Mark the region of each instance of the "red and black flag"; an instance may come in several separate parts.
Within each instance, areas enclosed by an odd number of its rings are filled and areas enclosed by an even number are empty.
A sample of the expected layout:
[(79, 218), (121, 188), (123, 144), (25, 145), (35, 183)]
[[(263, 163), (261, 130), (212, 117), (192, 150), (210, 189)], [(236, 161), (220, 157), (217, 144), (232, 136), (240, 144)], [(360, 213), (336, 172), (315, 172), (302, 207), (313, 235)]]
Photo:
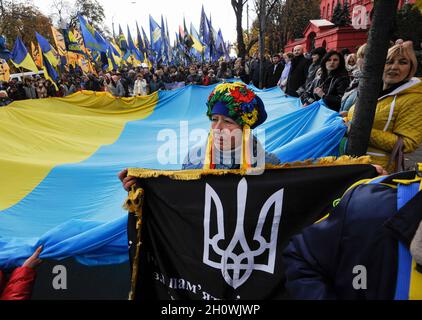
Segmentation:
[[(137, 195), (133, 191), (129, 197), (133, 200), (129, 210), (137, 213), (129, 213), (128, 234), (131, 245), (131, 259), (133, 268), (132, 287), (136, 299), (211, 300), (215, 299), (234, 300), (275, 299), (283, 297), (284, 272), (282, 258), (282, 251), (292, 236), (326, 215), (335, 200), (341, 197), (348, 187), (359, 180), (376, 176), (376, 169), (369, 165), (330, 166), (276, 169), (266, 170), (262, 175), (243, 175), (238, 171), (228, 171), (212, 170), (203, 175), (201, 170), (173, 172), (152, 172), (148, 170), (130, 170), (129, 174), (139, 177)], [(142, 214), (142, 224), (137, 220)]]

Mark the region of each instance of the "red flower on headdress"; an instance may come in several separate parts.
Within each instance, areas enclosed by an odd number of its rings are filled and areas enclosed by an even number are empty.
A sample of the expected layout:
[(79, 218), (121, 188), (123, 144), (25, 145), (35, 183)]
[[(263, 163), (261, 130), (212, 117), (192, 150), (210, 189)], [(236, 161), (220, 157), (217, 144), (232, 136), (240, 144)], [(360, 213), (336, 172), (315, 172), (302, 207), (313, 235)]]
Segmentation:
[(243, 103), (241, 102), (247, 103), (251, 102), (255, 97), (255, 95), (252, 91), (248, 90), (241, 90), (244, 92), (241, 92), (240, 88), (236, 88), (235, 90), (231, 91), (231, 94), (237, 103)]

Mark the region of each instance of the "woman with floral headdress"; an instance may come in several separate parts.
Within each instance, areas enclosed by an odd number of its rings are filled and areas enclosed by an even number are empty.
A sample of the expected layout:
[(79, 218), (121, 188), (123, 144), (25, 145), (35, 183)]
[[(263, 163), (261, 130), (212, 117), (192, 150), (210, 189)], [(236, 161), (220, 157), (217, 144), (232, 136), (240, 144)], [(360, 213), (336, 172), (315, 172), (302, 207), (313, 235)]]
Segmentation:
[[(236, 82), (234, 83), (225, 83), (218, 85), (208, 98), (207, 105), (207, 115), (211, 122), (210, 133), (206, 145), (191, 150), (185, 160), (183, 166), (183, 170), (194, 169), (237, 169), (264, 168), (266, 164), (275, 165), (280, 164), (280, 161), (275, 154), (266, 152), (262, 145), (252, 133), (253, 130), (266, 121), (267, 115), (263, 101), (243, 83)], [(136, 179), (127, 175), (127, 170), (123, 170), (119, 175), (125, 189), (129, 190), (136, 181)]]

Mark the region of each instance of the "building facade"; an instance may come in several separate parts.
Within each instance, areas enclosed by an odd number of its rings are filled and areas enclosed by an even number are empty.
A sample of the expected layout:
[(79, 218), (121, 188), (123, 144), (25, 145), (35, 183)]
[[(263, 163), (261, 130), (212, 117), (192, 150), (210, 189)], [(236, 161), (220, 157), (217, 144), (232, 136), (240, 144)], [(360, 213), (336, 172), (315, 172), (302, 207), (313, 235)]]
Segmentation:
[[(320, 9), (320, 14), (321, 18), (318, 20), (311, 20), (304, 32), (304, 38), (298, 39), (290, 40), (283, 50), (290, 53), (296, 45), (303, 45), (308, 52), (317, 47), (324, 47), (328, 50), (335, 50), (340, 51), (346, 48), (352, 52), (356, 52), (358, 47), (367, 41), (368, 33), (370, 26), (370, 14), (373, 8), (373, 0), (348, 0), (352, 25), (344, 27), (337, 27), (331, 22), (334, 10), (338, 2), (344, 5), (345, 0), (321, 0)], [(414, 4), (417, 0), (399, 0), (398, 9), (402, 8), (406, 3)]]

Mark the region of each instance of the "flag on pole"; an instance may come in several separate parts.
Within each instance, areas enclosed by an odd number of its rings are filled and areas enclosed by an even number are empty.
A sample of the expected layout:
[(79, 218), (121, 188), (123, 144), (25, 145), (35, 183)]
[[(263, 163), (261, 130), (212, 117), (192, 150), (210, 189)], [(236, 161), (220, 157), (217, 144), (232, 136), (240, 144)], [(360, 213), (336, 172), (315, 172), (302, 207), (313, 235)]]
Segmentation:
[(44, 54), (43, 57), (43, 65), (44, 75), (47, 80), (50, 80), (56, 89), (57, 90), (58, 90), (57, 81), (59, 80), (59, 76), (56, 70), (51, 64), (50, 62)]
[(127, 26), (128, 34), (128, 48), (131, 53), (139, 62), (139, 65), (143, 61), (145, 57), (144, 56), (138, 49), (135, 45), (132, 38), (130, 31), (129, 26)]
[(27, 70), (29, 70), (35, 73), (38, 73), (38, 69), (34, 61), (29, 53), (26, 48), (20, 37), (17, 37), (10, 58), (13, 64), (18, 68), (23, 68)]
[(137, 35), (137, 47), (140, 51), (141, 53), (145, 54), (146, 52), (144, 41), (143, 41), (141, 33), (137, 22), (136, 21)]
[(4, 36), (0, 36), (0, 59), (9, 60), (10, 58), (10, 52), (6, 47), (6, 40)]
[(184, 17), (184, 31), (183, 29), (184, 37), (183, 42), (186, 48), (190, 49), (192, 47), (193, 43), (192, 37), (190, 35), (187, 29), (185, 19)]
[(197, 31), (194, 27), (192, 23), (191, 22), (190, 28), (191, 32), (190, 33), (193, 43), (192, 48), (194, 48), (201, 56), (204, 52), (204, 49), (205, 47), (201, 40)]
[(37, 32), (36, 33), (36, 37), (40, 47), (42, 55), (48, 60), (50, 64), (54, 67), (58, 66), (59, 62), (55, 55), (55, 51), (48, 41), (42, 36)]
[(80, 28), (84, 42), (86, 48), (90, 49), (94, 51), (104, 52), (105, 53), (107, 52), (107, 48), (105, 46), (104, 40), (102, 36), (96, 31), (94, 29), (80, 14), (79, 16)]
[(153, 19), (151, 15), (149, 16), (150, 22), (150, 30), (151, 46), (152, 50), (159, 61), (161, 59), (162, 53), (163, 41), (161, 28), (157, 22)]
[(41, 53), (40, 55), (41, 50), (38, 43), (38, 45), (35, 45), (31, 40), (31, 49), (32, 57), (34, 61), (37, 66), (37, 67), (42, 68), (42, 60)]
[(66, 45), (65, 43), (63, 34), (58, 30), (52, 26), (51, 28), (53, 36), (58, 52), (59, 55), (62, 56), (66, 56), (67, 54)]
[(120, 25), (119, 26), (119, 34), (118, 36), (117, 43), (122, 52), (125, 53), (128, 49), (128, 44), (125, 36)]
[(72, 31), (68, 29), (63, 29), (63, 36), (67, 52), (73, 52), (77, 54), (85, 55), (85, 53), (83, 49), (80, 45), (77, 39)]

